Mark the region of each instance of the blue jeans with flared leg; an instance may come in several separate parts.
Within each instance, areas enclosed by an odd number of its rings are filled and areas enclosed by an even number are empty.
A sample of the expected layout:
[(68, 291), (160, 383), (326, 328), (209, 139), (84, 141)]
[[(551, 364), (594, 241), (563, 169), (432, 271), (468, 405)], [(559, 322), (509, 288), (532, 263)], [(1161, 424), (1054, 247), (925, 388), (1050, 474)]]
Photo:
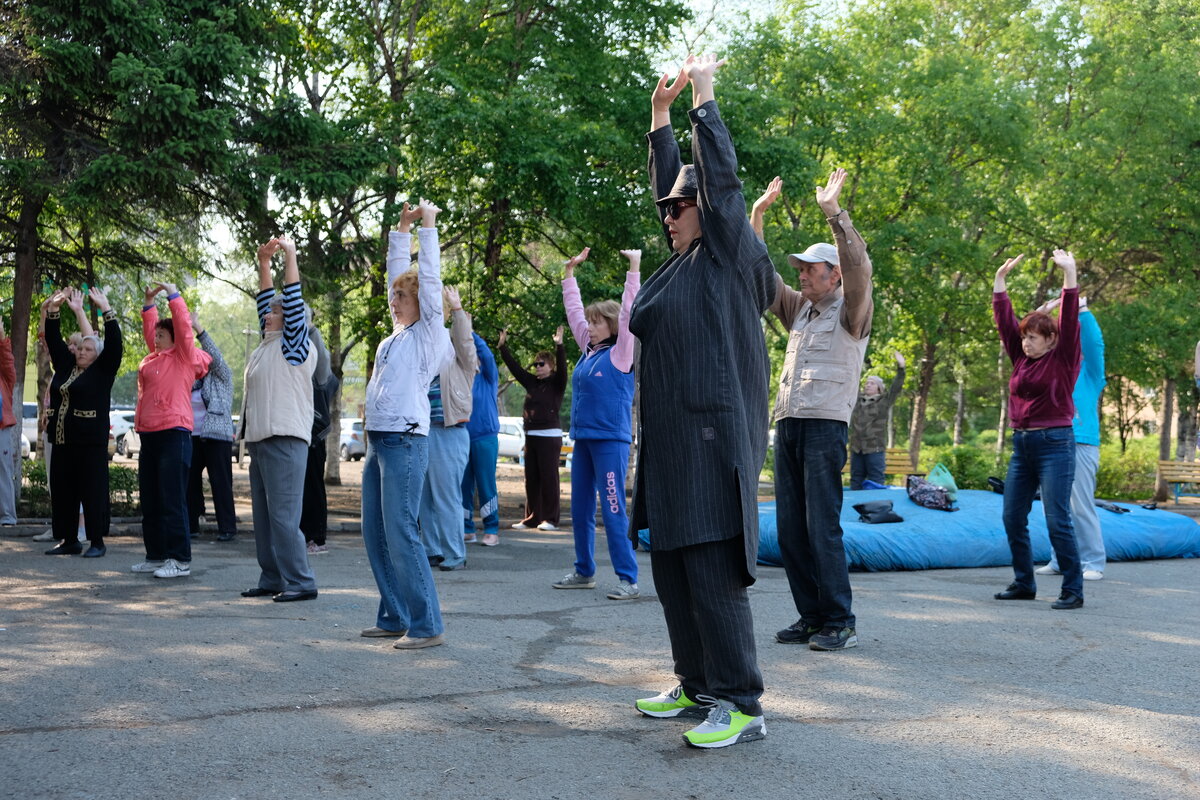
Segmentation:
[(465, 563), (466, 551), (461, 522), (461, 485), (469, 454), (469, 433), (464, 426), (443, 427), (439, 422), (431, 426), (428, 441), (428, 464), (419, 511), (419, 522), (422, 540), (427, 557), (441, 557), (444, 566), (456, 566)]
[(444, 631), (434, 579), (420, 538), (417, 521), (419, 504), (427, 466), (427, 436), (395, 432), (367, 431), (368, 446), (364, 465), (362, 495), (362, 531), (368, 559), (381, 597), (375, 626), (390, 631), (407, 631), (411, 637), (426, 638), (440, 634)]

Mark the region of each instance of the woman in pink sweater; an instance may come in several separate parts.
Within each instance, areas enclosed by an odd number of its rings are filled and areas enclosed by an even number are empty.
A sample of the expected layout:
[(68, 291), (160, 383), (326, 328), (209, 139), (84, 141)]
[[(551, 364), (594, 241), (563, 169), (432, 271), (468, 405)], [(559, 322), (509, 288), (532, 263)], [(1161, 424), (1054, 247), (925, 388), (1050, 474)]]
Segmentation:
[[(212, 356), (194, 347), (194, 337), (187, 305), (174, 284), (160, 283), (147, 289), (142, 311), (144, 339), (150, 351), (138, 367), (138, 398), (134, 424), (142, 443), (138, 475), (146, 559), (130, 568), (133, 572), (152, 573), (159, 578), (185, 577), (190, 574), (191, 553), (187, 504), (187, 483), (191, 460), (191, 438), (193, 423), (190, 387), (207, 373)], [(167, 294), (172, 317), (159, 320), (155, 298), (163, 290)]]

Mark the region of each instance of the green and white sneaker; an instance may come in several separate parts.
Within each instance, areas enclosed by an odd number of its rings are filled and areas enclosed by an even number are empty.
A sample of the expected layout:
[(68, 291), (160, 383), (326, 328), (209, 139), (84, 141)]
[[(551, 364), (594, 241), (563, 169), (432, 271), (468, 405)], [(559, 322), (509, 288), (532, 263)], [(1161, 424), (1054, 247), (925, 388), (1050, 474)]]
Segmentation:
[(681, 684), (666, 692), (650, 698), (639, 699), (635, 702), (635, 706), (639, 712), (647, 716), (658, 718), (669, 718), (680, 717), (698, 719), (704, 719), (707, 715), (707, 709), (687, 697), (684, 693)]
[(707, 719), (703, 723), (682, 735), (687, 745), (700, 748), (720, 748), (736, 744), (765, 738), (765, 724), (763, 716), (750, 716), (738, 710), (736, 706), (728, 701), (705, 697), (701, 697), (709, 708)]
[(596, 585), (595, 577), (583, 576), (576, 572), (572, 572), (552, 584), (553, 588), (560, 589), (593, 589)]

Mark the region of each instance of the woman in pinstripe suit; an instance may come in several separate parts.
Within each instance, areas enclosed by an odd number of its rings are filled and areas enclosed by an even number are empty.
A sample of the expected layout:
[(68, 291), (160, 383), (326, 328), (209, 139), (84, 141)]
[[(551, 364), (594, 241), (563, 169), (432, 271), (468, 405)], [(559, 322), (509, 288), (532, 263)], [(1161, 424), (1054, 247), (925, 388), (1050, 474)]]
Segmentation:
[[(687, 745), (719, 748), (765, 736), (760, 700), (764, 685), (757, 663), (747, 588), (754, 580), (758, 540), (757, 481), (767, 450), (769, 362), (759, 318), (774, 298), (774, 270), (764, 245), (757, 239), (748, 221), (732, 142), (717, 109), (712, 90), (713, 74), (721, 64), (711, 56), (689, 57), (672, 85), (664, 74), (654, 93), (649, 167), (660, 218), (675, 253), (640, 287), (629, 328), (641, 341), (638, 463), (631, 534), (645, 527), (650, 530), (652, 575), (667, 623), (678, 686), (659, 696), (636, 701), (639, 712), (652, 717), (683, 717), (704, 721), (683, 736)], [(693, 87), (692, 129), (693, 165), (683, 167), (670, 123), (670, 104), (689, 81)]]

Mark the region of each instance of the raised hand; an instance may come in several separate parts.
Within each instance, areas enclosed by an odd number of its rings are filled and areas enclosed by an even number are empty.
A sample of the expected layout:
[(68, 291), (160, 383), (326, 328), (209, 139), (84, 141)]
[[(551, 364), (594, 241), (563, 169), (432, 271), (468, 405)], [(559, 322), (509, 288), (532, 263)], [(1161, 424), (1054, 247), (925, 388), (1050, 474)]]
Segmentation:
[(147, 287), (144, 293), (144, 305), (152, 305), (156, 296), (166, 288), (163, 284), (154, 284)]
[(556, 347), (562, 345), (564, 340), (564, 328), (561, 324), (560, 326), (558, 326), (554, 335), (553, 336), (553, 342)]
[(447, 285), (443, 287), (443, 294), (444, 300), (451, 311), (457, 311), (462, 310), (462, 304), (459, 292), (456, 287)]
[(1056, 297), (1039, 306), (1036, 310), (1043, 313), (1049, 313), (1060, 305), (1062, 298)]
[(640, 261), (642, 253), (640, 249), (629, 249), (619, 251), (621, 255), (627, 258), (629, 262), (629, 272), (636, 272), (640, 271)]
[(1024, 258), (1024, 254), (1020, 254), (1016, 257), (1007, 259), (1001, 267), (996, 271), (994, 282), (994, 291), (998, 293), (1006, 291), (1006, 280), (1007, 276)]
[[(63, 303), (66, 299), (66, 293), (62, 290), (56, 290), (46, 302), (47, 309), (51, 311), (58, 311)], [(152, 299), (153, 295), (147, 295)]]
[(764, 212), (779, 199), (782, 193), (783, 183), (781, 177), (775, 176), (769, 183), (765, 191), (754, 203), (752, 207), (752, 212)]
[(295, 257), (297, 250), (295, 242), (289, 236), (283, 235), (274, 240), (277, 244), (279, 249), (285, 253), (285, 256)]
[(687, 85), (689, 81), (685, 68), (682, 68), (668, 86), (671, 77), (670, 73), (665, 73), (660, 77), (652, 94), (652, 108), (656, 111), (668, 111), (673, 102)]
[(422, 223), (422, 227), (430, 228), (435, 227), (436, 217), (443, 210), (430, 201), (423, 198), (419, 201), (418, 209), (420, 212)]
[(412, 207), (408, 202), (404, 202), (401, 211), (400, 218), (395, 227), (395, 231), (406, 233), (410, 232), (412, 223), (421, 219), (422, 213), (419, 207)]
[(78, 288), (70, 287), (66, 291), (66, 303), (69, 308), (77, 314), (81, 312), (83, 307), (83, 294)]
[(590, 247), (584, 247), (579, 254), (568, 259), (564, 265), (564, 279), (571, 279), (574, 275), (574, 270), (576, 266), (586, 261), (590, 251)]
[(1052, 254), (1053, 262), (1064, 271), (1068, 269), (1075, 270), (1076, 266), (1075, 258), (1071, 252), (1060, 249), (1055, 249)]
[(260, 265), (269, 264), (272, 257), (280, 248), (280, 243), (278, 238), (273, 238), (259, 246), (257, 253), (258, 260)]
[(507, 329), (502, 329), (499, 335), (498, 342), (498, 347), (505, 347), (507, 340)]
[(723, 59), (718, 60), (712, 53), (697, 56), (689, 55), (685, 61), (683, 69), (688, 76), (693, 88), (693, 104), (694, 108), (714, 99), (713, 86), (713, 78), (715, 71), (727, 62)]
[(178, 289), (175, 283), (159, 283), (160, 291), (165, 291), (168, 296), (178, 294)]
[(816, 198), (818, 205), (828, 218), (834, 216), (841, 210), (840, 201), (840, 196), (847, 174), (845, 168), (837, 168), (831, 174), (825, 186), (818, 186), (816, 190)]
[(894, 355), (897, 365), (901, 368), (906, 368), (906, 359), (899, 351), (895, 351)]
[(88, 296), (92, 303), (103, 313), (110, 311), (111, 307), (104, 292), (95, 286), (89, 288)]

